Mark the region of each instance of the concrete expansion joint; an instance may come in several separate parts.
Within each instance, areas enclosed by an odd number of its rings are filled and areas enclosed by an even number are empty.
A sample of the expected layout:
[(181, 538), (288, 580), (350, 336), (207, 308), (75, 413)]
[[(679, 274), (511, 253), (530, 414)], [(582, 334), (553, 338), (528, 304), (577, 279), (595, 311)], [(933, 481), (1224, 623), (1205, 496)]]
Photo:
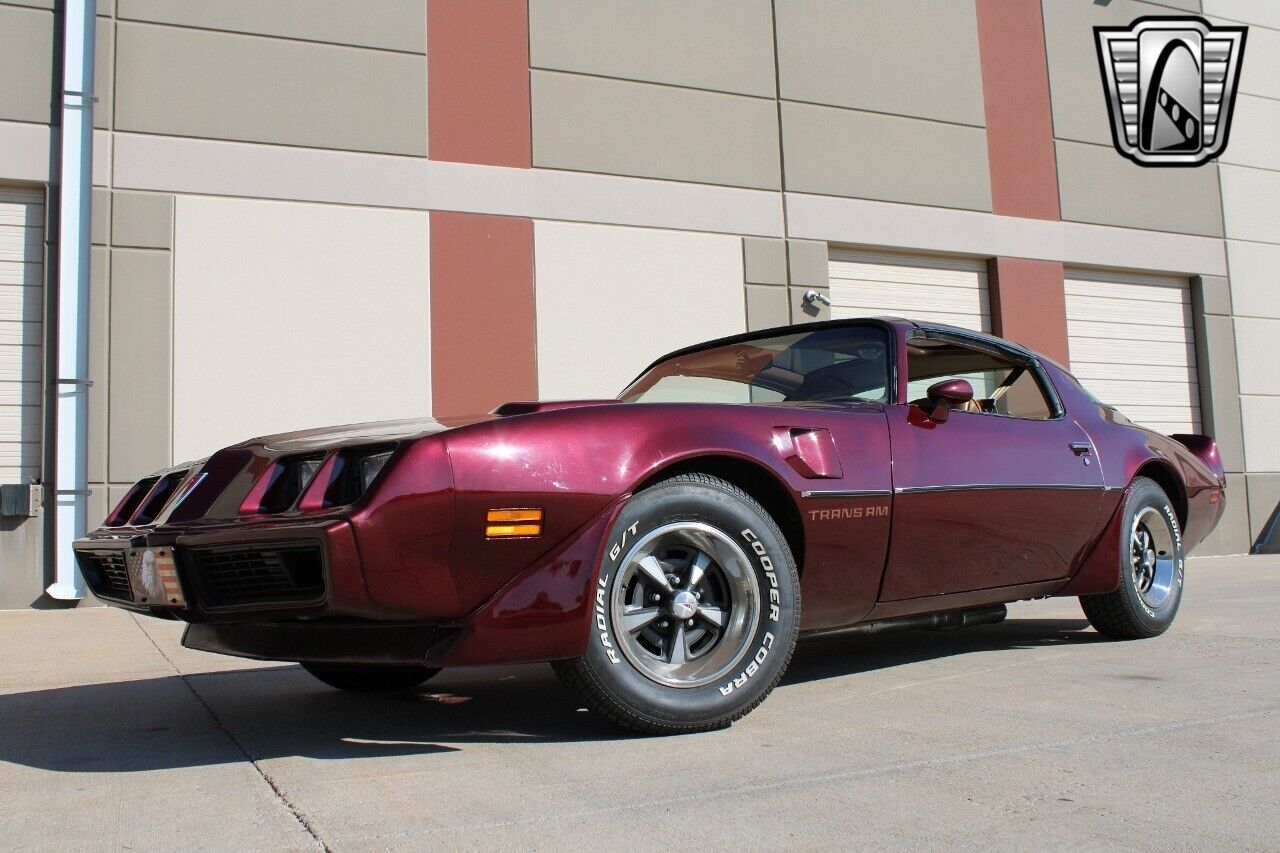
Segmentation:
[(288, 796), (281, 786), (248, 750), (195, 687), (189, 679), (142, 625), (135, 614), (129, 613), (135, 625), (208, 715), (215, 725), (240, 753), (261, 779), (270, 789), (275, 799), (287, 810), (320, 850), (330, 853), (331, 849), (307, 816)]

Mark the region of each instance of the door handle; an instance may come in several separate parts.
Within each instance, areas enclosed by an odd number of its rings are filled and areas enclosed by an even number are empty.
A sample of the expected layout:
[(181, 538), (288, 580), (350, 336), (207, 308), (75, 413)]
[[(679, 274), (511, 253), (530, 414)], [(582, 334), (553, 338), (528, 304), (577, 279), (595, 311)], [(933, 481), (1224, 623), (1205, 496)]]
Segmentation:
[(1089, 454), (1092, 452), (1092, 446), (1087, 442), (1073, 442), (1069, 444), (1070, 450), (1077, 456)]

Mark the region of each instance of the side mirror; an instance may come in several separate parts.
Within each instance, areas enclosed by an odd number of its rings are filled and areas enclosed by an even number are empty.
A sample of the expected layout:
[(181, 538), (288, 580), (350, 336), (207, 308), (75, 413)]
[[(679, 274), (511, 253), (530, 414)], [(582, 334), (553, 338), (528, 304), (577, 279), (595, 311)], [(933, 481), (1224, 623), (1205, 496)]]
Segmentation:
[(968, 381), (961, 379), (953, 379), (936, 383), (928, 388), (927, 397), (930, 406), (929, 417), (936, 422), (944, 422), (948, 419), (951, 408), (965, 405), (973, 399), (974, 393), (972, 386)]

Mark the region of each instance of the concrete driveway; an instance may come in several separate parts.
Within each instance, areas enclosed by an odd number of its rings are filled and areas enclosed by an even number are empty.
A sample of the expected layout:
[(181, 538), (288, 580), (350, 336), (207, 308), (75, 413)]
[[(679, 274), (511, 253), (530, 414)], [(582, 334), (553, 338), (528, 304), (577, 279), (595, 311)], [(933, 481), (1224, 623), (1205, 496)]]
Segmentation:
[(295, 666), (248, 663), (181, 649), (180, 626), (105, 609), (0, 613), (5, 661), (0, 671), (0, 846), (7, 848), (513, 848), (930, 847), (1198, 849), (1278, 849), (1280, 840), (1280, 557), (1193, 560), (1181, 614), (1169, 635), (1148, 642), (1106, 643), (1088, 627), (1073, 599), (1017, 604), (1005, 624), (953, 632), (834, 637), (802, 643), (786, 680), (762, 707), (727, 732), (663, 739), (620, 736), (577, 707), (545, 665), (445, 672), (416, 695), (361, 697), (332, 692)]

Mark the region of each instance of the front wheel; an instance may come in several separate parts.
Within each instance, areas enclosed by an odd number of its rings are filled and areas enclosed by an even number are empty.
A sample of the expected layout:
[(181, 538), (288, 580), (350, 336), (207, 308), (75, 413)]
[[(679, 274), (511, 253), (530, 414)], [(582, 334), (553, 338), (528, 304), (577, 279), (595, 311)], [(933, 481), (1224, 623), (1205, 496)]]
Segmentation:
[(1143, 639), (1160, 635), (1171, 625), (1179, 607), (1183, 588), (1185, 559), (1177, 516), (1169, 498), (1160, 486), (1150, 479), (1139, 477), (1132, 482), (1126, 502), (1120, 562), (1120, 585), (1113, 593), (1080, 597), (1082, 608), (1091, 625), (1100, 633), (1115, 639)]
[(586, 653), (580, 658), (553, 664), (561, 679), (595, 712), (617, 725), (640, 732), (667, 734), (703, 731), (727, 726), (762, 702), (784, 674), (795, 646), (800, 620), (800, 593), (796, 565), (785, 538), (770, 515), (745, 492), (719, 478), (693, 473), (672, 477), (638, 493), (623, 510), (609, 537), (594, 593), (591, 635)]
[(417, 687), (438, 673), (440, 669), (414, 665), (323, 663), (304, 662), (300, 665), (310, 674), (325, 684), (338, 689), (351, 692), (395, 692), (407, 690)]

